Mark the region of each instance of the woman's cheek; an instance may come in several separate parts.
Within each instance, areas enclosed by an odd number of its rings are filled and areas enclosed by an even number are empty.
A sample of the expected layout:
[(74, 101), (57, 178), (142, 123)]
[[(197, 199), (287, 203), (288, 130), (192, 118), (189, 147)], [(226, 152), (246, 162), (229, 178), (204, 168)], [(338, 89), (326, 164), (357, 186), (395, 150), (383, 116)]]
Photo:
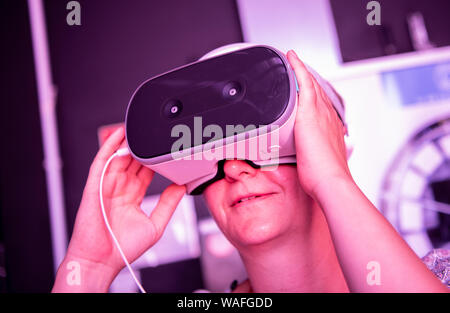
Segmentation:
[(222, 187), (219, 181), (212, 184), (206, 188), (203, 195), (209, 211), (212, 216), (220, 228), (225, 223), (226, 217), (225, 212), (226, 208), (224, 208), (225, 204), (225, 192), (223, 186)]

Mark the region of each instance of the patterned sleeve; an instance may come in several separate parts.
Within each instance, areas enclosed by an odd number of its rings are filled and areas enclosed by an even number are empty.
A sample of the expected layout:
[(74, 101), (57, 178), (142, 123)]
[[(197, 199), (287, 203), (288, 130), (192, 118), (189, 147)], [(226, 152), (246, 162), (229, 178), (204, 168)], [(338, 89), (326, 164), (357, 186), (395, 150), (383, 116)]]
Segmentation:
[(450, 250), (446, 249), (435, 249), (431, 251), (425, 256), (422, 260), (425, 264), (435, 275), (439, 280), (449, 288), (450, 288)]

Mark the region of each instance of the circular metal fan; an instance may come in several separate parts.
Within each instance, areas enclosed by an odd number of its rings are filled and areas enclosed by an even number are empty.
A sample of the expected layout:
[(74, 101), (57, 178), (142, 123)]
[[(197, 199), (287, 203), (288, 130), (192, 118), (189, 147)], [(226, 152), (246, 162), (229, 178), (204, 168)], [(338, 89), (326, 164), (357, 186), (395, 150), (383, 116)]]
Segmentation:
[(414, 135), (399, 152), (389, 170), (383, 182), (380, 203), (380, 210), (409, 244), (418, 256), (422, 257), (433, 248), (450, 248), (450, 118), (447, 118), (426, 127)]

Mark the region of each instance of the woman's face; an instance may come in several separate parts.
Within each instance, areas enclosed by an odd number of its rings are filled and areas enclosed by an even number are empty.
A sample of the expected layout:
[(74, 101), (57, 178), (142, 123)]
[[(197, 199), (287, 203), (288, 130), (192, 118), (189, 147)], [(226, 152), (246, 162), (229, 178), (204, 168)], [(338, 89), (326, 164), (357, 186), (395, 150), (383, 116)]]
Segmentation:
[(259, 244), (284, 235), (288, 235), (293, 231), (301, 231), (307, 228), (310, 220), (312, 199), (303, 192), (298, 180), (296, 167), (292, 165), (280, 165), (267, 170), (256, 169), (246, 162), (241, 160), (227, 160), (224, 164), (225, 177), (207, 187), (203, 193), (211, 213), (219, 227), (225, 235), (237, 248), (255, 244)]

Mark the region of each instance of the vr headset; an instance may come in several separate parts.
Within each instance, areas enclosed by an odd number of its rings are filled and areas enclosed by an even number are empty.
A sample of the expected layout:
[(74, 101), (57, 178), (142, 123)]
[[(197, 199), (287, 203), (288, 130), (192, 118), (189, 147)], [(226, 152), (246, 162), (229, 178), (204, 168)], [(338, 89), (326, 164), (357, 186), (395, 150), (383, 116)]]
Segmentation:
[[(141, 84), (134, 93), (128, 105), (126, 116), (126, 138), (131, 155), (144, 165), (179, 185), (186, 185), (188, 194), (194, 195), (201, 194), (208, 185), (224, 177), (223, 164), (227, 159), (242, 159), (263, 170), (272, 170), (279, 164), (289, 164), (296, 163), (294, 137), (293, 130), (298, 101), (297, 93), (298, 89), (294, 73), (283, 53), (270, 46), (247, 44), (232, 44), (212, 51), (197, 61), (149, 79)], [(329, 97), (344, 124), (344, 107), (340, 98), (329, 84), (310, 68), (308, 68)]]

